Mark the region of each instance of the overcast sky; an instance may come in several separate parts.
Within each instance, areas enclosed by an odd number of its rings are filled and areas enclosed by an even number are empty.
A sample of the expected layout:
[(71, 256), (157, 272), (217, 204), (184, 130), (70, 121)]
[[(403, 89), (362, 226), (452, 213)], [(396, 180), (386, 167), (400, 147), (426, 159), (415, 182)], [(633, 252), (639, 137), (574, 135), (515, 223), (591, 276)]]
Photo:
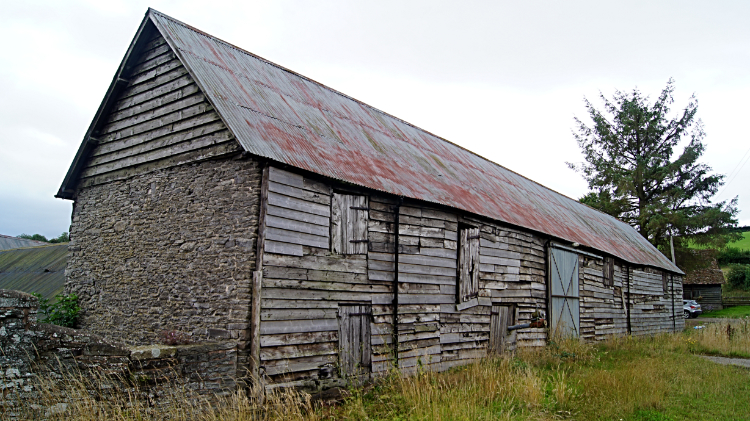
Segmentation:
[(637, 88), (655, 98), (671, 76), (676, 81), (675, 114), (694, 92), (707, 135), (703, 160), (730, 181), (715, 199), (724, 201), (739, 195), (740, 224), (750, 226), (750, 163), (750, 137), (745, 123), (750, 106), (750, 2), (711, 1), (531, 2), (349, 1), (149, 1), (132, 0), (0, 1), (0, 234), (40, 233), (51, 238), (69, 229), (72, 202), (53, 198), (129, 44), (149, 6), (463, 146), (570, 197), (578, 198), (587, 191), (582, 177), (566, 167), (565, 162), (583, 160), (572, 134), (574, 116), (585, 118), (584, 96), (597, 104), (599, 92), (611, 97), (614, 91)]

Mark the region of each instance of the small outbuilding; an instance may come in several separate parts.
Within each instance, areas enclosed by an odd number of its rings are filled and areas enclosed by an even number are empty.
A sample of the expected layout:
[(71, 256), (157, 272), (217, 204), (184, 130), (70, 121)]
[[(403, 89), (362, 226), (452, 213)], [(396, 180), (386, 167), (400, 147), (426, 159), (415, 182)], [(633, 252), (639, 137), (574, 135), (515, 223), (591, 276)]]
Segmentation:
[[(321, 388), (384, 373), (394, 365), (407, 372), (421, 366), (439, 371), (520, 346), (543, 346), (555, 335), (574, 335), (593, 342), (611, 335), (641, 335), (682, 329), (682, 272), (629, 225), (564, 196), (435, 135), (158, 12), (149, 9), (128, 50), (56, 196), (74, 201), (66, 290), (79, 295), (84, 329), (136, 345), (154, 342), (163, 331), (181, 331), (196, 341), (235, 341), (238, 350), (237, 377), (261, 376), (269, 387), (290, 386)], [(508, 326), (537, 322), (513, 331)], [(539, 316), (545, 316), (547, 328), (538, 323)]]

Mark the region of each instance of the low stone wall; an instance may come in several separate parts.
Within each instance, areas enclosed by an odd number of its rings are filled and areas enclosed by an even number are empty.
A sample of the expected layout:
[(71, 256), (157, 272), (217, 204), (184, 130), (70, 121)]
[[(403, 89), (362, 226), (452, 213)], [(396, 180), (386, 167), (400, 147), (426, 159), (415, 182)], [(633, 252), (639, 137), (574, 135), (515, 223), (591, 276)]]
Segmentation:
[[(90, 393), (108, 394), (119, 393), (148, 400), (150, 405), (171, 399), (176, 394), (205, 395), (213, 396), (230, 393), (237, 388), (237, 343), (232, 341), (177, 346), (155, 345), (132, 347), (77, 330), (37, 322), (38, 300), (34, 296), (18, 291), (0, 290), (0, 390), (0, 415), (11, 417), (20, 410), (20, 405), (39, 406), (39, 411), (49, 412), (50, 408), (39, 405), (40, 394), (49, 396), (47, 390), (41, 392), (40, 384), (46, 382), (45, 388), (52, 382), (65, 382), (75, 378), (90, 382), (96, 389)], [(63, 410), (69, 397), (60, 396), (57, 408)]]

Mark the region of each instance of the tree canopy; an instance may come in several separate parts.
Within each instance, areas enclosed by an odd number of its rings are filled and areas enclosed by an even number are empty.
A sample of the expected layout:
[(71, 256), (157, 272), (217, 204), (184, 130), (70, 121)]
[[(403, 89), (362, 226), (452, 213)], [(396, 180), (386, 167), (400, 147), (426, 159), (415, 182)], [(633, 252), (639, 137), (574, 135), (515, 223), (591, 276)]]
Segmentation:
[(611, 99), (599, 94), (604, 106), (600, 109), (584, 98), (590, 123), (575, 118), (574, 135), (584, 154), (585, 162), (577, 164), (568, 163), (569, 167), (581, 173), (588, 183), (590, 191), (579, 201), (629, 223), (655, 246), (667, 246), (670, 233), (686, 246), (688, 241), (698, 245), (720, 247), (737, 238), (737, 199), (712, 204), (711, 198), (723, 184), (724, 175), (713, 174), (709, 165), (698, 162), (705, 149), (703, 142), (705, 134), (701, 120), (696, 118), (699, 103), (693, 94), (684, 109), (670, 118), (670, 108), (673, 103), (674, 82), (671, 78), (658, 97), (653, 103), (636, 88), (631, 92), (616, 91)]
[(17, 237), (20, 238), (38, 241), (52, 243), (65, 243), (70, 241), (69, 236), (67, 232), (63, 232), (60, 236), (51, 239), (47, 239), (44, 235), (38, 234), (28, 235), (30, 234), (22, 234)]

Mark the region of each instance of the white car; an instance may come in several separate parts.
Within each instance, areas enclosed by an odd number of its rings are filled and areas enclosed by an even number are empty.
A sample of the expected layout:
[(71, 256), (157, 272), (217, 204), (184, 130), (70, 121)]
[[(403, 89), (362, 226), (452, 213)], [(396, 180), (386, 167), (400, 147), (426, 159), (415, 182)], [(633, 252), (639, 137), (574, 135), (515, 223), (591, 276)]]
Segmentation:
[(684, 316), (685, 319), (693, 318), (697, 318), (702, 313), (702, 309), (700, 304), (693, 300), (683, 300), (683, 304)]

